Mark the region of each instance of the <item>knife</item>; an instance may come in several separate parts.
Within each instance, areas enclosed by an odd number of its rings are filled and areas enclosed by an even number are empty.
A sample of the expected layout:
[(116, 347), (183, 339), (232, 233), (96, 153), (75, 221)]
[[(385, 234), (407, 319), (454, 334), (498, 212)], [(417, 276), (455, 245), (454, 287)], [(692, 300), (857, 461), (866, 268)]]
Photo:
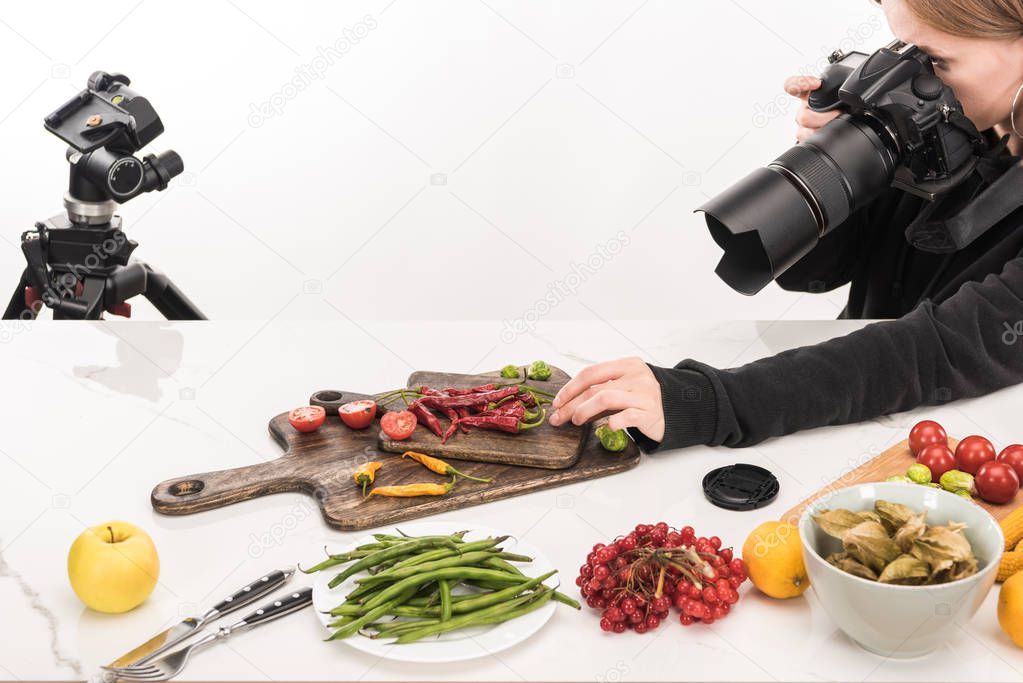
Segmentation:
[(198, 617), (188, 617), (177, 624), (153, 637), (110, 663), (108, 667), (125, 667), (146, 662), (176, 645), (209, 623), (246, 605), (274, 591), (288, 582), (295, 572), (294, 567), (281, 570), (275, 570), (257, 579), (216, 604)]

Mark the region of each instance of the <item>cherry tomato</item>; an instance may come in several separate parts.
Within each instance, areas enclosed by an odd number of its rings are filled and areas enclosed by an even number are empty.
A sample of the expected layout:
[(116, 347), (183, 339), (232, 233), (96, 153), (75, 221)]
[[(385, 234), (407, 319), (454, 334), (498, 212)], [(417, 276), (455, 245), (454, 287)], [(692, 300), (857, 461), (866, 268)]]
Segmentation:
[(938, 443), (924, 447), (916, 459), (918, 463), (923, 464), (931, 471), (932, 480), (936, 481), (946, 472), (956, 468), (956, 460), (951, 450), (946, 445)]
[(1014, 444), (1006, 447), (1000, 452), (996, 459), (998, 461), (1013, 467), (1018, 477), (1023, 481), (1023, 445), (1019, 444)]
[(995, 460), (997, 452), (989, 440), (981, 436), (967, 436), (960, 441), (955, 451), (955, 458), (959, 470), (975, 475), (983, 464)]
[(326, 414), (325, 409), (319, 406), (301, 406), (290, 411), (288, 418), (291, 425), (298, 431), (304, 433), (312, 432), (316, 430), (324, 423)]
[(975, 476), (975, 481), (979, 497), (990, 503), (1002, 504), (1012, 501), (1019, 489), (1020, 480), (1015, 471), (1009, 464), (998, 462), (987, 462), (982, 465)]
[(398, 412), (389, 412), (384, 414), (381, 418), (381, 427), (384, 433), (390, 438), (396, 440), (404, 440), (411, 436), (417, 424), (417, 419), (415, 415), (408, 411), (402, 411)]
[(925, 447), (934, 444), (938, 444), (947, 445), (948, 438), (945, 430), (939, 423), (930, 420), (926, 420), (918, 423), (912, 428), (909, 434), (909, 443), (910, 449), (914, 456), (918, 456)]
[(367, 427), (374, 421), (377, 411), (377, 405), (375, 401), (371, 400), (360, 400), (346, 403), (338, 408), (338, 413), (341, 419), (349, 428), (356, 429), (362, 429)]

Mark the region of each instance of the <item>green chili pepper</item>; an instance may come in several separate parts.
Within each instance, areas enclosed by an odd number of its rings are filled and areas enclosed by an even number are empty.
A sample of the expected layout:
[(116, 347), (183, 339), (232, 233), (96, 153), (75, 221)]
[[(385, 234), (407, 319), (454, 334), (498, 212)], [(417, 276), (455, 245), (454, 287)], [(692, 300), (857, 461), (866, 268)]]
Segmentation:
[(500, 374), (501, 378), (511, 379), (515, 379), (521, 376), (522, 372), (519, 367), (512, 365), (506, 365), (501, 369)]
[(628, 437), (624, 429), (616, 430), (612, 430), (605, 424), (601, 424), (596, 428), (595, 433), (601, 444), (604, 449), (611, 452), (620, 452), (624, 450), (628, 443)]
[(549, 365), (545, 362), (541, 360), (536, 360), (529, 367), (527, 375), (529, 379), (541, 381), (545, 381), (550, 379), (552, 375), (552, 371)]

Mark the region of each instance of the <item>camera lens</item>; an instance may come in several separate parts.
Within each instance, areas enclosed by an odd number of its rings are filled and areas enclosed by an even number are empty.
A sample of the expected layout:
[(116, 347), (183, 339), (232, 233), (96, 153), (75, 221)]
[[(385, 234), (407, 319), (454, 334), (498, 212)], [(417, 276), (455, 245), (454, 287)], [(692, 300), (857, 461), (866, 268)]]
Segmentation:
[(699, 208), (703, 212), (713, 239), (725, 252), (715, 271), (731, 288), (748, 295), (755, 294), (793, 265), (814, 247), (819, 238), (846, 220), (853, 211), (867, 203), (891, 183), (899, 160), (897, 145), (881, 121), (868, 114), (856, 116), (845, 114), (820, 129), (804, 142), (792, 147), (765, 168), (758, 169)]

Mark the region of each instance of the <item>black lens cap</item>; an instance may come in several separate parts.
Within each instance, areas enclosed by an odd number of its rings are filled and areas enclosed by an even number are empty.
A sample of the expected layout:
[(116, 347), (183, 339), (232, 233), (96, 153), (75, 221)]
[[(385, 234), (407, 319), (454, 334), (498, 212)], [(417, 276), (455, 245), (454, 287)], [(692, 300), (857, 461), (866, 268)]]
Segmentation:
[(705, 475), (702, 483), (705, 496), (715, 505), (725, 509), (741, 511), (753, 510), (767, 505), (775, 499), (780, 488), (777, 478), (766, 469), (748, 464), (735, 464), (716, 469)]

